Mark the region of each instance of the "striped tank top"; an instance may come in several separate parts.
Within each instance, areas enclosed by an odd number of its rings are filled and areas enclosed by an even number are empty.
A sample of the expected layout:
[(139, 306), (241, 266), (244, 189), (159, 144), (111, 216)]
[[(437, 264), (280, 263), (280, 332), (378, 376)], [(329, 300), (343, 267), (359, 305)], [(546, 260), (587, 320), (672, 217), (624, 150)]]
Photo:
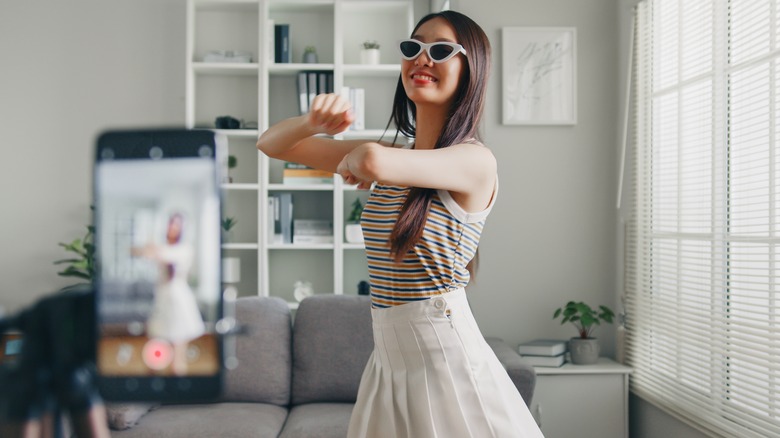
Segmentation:
[(361, 218), (361, 224), (364, 237), (370, 281), (372, 307), (383, 308), (425, 299), (464, 287), (469, 283), (470, 275), (466, 267), (476, 253), (484, 223), (496, 199), (498, 184), (496, 180), (496, 187), (490, 203), (486, 209), (478, 213), (466, 213), (454, 200), (447, 190), (435, 190), (421, 240), (406, 254), (401, 263), (395, 263), (390, 253), (389, 237), (409, 193), (410, 187), (375, 184), (365, 205)]

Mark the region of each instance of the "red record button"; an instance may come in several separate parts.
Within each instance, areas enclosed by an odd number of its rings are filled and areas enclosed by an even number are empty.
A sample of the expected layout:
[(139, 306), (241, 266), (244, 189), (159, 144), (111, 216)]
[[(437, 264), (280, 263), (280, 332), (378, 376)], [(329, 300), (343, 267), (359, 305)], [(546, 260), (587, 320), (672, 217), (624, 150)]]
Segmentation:
[(169, 366), (173, 359), (173, 351), (170, 343), (162, 339), (155, 338), (148, 341), (143, 347), (142, 356), (145, 363), (148, 367), (154, 370), (161, 370)]

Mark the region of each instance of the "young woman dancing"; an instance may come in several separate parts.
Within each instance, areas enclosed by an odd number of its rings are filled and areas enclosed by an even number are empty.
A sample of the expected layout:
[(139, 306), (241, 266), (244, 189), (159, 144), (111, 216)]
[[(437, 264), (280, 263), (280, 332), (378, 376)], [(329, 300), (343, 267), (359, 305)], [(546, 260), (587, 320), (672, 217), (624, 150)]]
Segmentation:
[(341, 133), (354, 120), (348, 101), (337, 95), (316, 95), (308, 115), (283, 120), (262, 134), (257, 147), (271, 157), (341, 174), (346, 183), (365, 189), (373, 187), (361, 218), (369, 269), (375, 348), (364, 371), (349, 427), (349, 438), (518, 437), (543, 437), (515, 386), (483, 337), (473, 317), (465, 295), (482, 228), (496, 198), (498, 187), (496, 159), (479, 140), (478, 127), (483, 112), (490, 66), (490, 42), (481, 28), (469, 18), (451, 10), (422, 17), (409, 40), (400, 43), (402, 65), (391, 117), (401, 133), (415, 140), (411, 148), (399, 148), (385, 143), (362, 140), (334, 140), (314, 135)]

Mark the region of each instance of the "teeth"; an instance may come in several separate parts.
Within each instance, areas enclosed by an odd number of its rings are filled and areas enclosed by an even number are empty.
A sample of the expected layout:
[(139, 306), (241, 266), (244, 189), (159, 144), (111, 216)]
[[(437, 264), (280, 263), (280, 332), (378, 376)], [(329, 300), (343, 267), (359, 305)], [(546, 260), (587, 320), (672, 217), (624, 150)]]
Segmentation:
[(414, 73), (413, 78), (425, 80), (434, 82), (436, 79), (430, 76), (425, 75), (421, 74), (415, 74)]

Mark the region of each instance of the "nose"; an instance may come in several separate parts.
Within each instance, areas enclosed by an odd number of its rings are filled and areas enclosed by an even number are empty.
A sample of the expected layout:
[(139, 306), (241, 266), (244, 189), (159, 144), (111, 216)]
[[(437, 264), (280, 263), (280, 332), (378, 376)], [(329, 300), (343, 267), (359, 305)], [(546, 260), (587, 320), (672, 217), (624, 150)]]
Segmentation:
[(428, 66), (432, 66), (433, 62), (429, 55), (427, 50), (422, 50), (418, 57), (416, 58), (415, 63), (418, 65)]

